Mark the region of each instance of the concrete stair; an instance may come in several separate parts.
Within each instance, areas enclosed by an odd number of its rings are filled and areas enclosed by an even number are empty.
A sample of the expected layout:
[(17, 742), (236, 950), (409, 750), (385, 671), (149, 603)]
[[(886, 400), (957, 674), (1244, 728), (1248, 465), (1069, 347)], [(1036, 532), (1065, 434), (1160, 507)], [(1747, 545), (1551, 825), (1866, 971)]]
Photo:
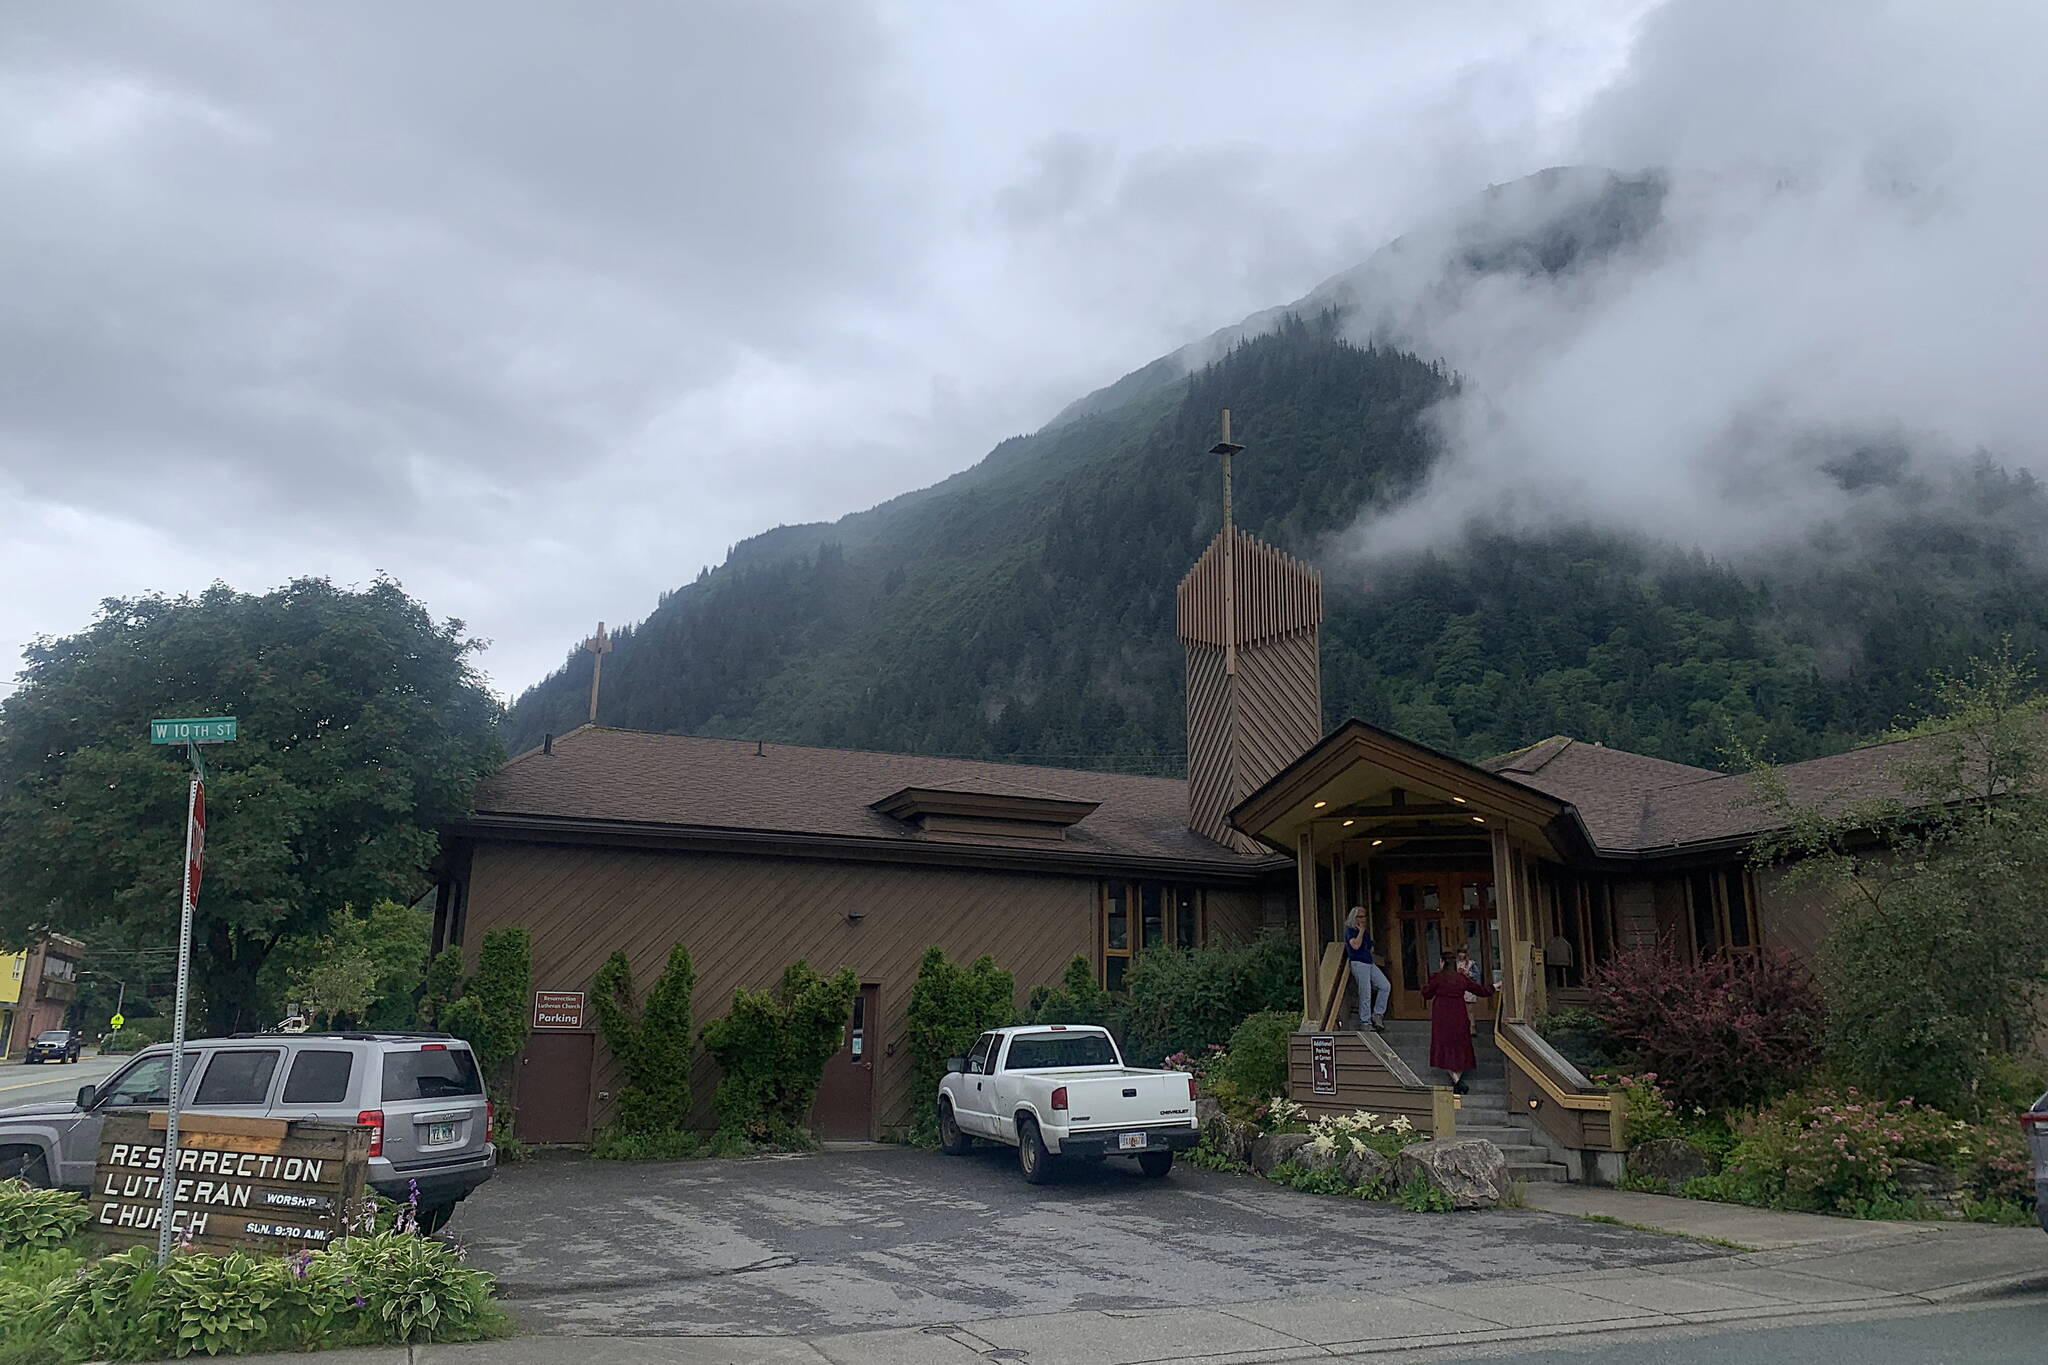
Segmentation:
[[(1512, 1177), (1529, 1182), (1563, 1182), (1569, 1179), (1566, 1166), (1552, 1160), (1550, 1149), (1537, 1134), (1532, 1119), (1508, 1109), (1504, 1061), (1493, 1042), (1490, 1022), (1475, 1025), (1474, 1047), (1477, 1066), (1464, 1077), (1470, 1093), (1460, 1097), (1455, 1135), (1489, 1141), (1502, 1151)], [(1448, 1084), (1449, 1075), (1428, 1065), (1429, 1031), (1428, 1022), (1388, 1020), (1382, 1036), (1425, 1084)]]

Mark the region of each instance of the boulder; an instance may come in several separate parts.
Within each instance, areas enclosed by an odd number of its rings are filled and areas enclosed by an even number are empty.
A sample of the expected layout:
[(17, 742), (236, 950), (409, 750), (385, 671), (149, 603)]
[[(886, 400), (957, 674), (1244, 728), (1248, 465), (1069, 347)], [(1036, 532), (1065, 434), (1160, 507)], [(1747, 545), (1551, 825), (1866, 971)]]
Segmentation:
[(1338, 1149), (1333, 1148), (1327, 1151), (1320, 1151), (1312, 1143), (1296, 1151), (1293, 1160), (1306, 1171), (1334, 1175), (1341, 1174), (1342, 1155)]
[(1394, 1168), (1398, 1185), (1420, 1177), (1448, 1196), (1456, 1209), (1497, 1207), (1509, 1189), (1507, 1162), (1498, 1147), (1489, 1141), (1451, 1138), (1422, 1142), (1403, 1149)]
[(1204, 1096), (1197, 1099), (1195, 1108), (1198, 1126), (1205, 1131), (1215, 1119), (1221, 1117), (1223, 1111), (1220, 1102), (1210, 1097)]
[(1310, 1141), (1306, 1134), (1267, 1134), (1255, 1138), (1250, 1145), (1249, 1161), (1253, 1169), (1260, 1174), (1268, 1174), (1281, 1165), (1295, 1158)]
[(1220, 1111), (1203, 1126), (1205, 1140), (1211, 1150), (1235, 1162), (1249, 1163), (1253, 1140), (1259, 1135), (1252, 1125), (1233, 1119)]
[(1368, 1148), (1361, 1152), (1346, 1152), (1341, 1159), (1340, 1172), (1347, 1181), (1356, 1186), (1384, 1188), (1392, 1182), (1392, 1162), (1378, 1151)]
[(1936, 1216), (1945, 1219), (1961, 1219), (1965, 1217), (1958, 1179), (1952, 1171), (1915, 1160), (1900, 1158), (1893, 1161), (1893, 1176), (1903, 1200), (1923, 1202)]
[(1638, 1144), (1627, 1154), (1626, 1173), (1635, 1180), (1654, 1180), (1674, 1195), (1680, 1192), (1689, 1180), (1711, 1174), (1711, 1162), (1703, 1151), (1690, 1142), (1679, 1138), (1661, 1138)]

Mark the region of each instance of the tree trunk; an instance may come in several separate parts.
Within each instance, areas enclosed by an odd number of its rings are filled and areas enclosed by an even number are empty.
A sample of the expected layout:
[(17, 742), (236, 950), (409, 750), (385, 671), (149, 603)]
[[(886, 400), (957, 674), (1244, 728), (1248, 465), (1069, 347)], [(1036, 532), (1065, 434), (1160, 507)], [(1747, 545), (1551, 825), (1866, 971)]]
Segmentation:
[(187, 1022), (190, 1036), (222, 1035), (266, 1027), (276, 1021), (259, 1017), (258, 973), (271, 948), (271, 943), (238, 935), (230, 925), (211, 926), (202, 943), (194, 941), (192, 1018)]

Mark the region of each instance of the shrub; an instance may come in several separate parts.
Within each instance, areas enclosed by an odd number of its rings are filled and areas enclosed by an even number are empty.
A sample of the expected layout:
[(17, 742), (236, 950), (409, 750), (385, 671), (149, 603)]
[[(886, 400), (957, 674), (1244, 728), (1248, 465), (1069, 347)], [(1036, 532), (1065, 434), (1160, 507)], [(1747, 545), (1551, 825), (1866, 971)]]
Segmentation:
[(597, 1159), (622, 1161), (681, 1160), (704, 1155), (706, 1143), (698, 1133), (684, 1130), (673, 1130), (659, 1133), (629, 1132), (616, 1125), (598, 1131), (591, 1145), (589, 1154)]
[(422, 980), (417, 1008), (417, 1014), (421, 1027), (431, 1030), (444, 1029), (447, 1009), (460, 996), (463, 978), (463, 962), (461, 948), (450, 946), (429, 958)]
[(48, 1281), (30, 1303), (17, 1293), (0, 1294), (0, 1324), (9, 1334), (44, 1341), (51, 1360), (136, 1359), (357, 1345), (469, 1341), (504, 1332), (505, 1317), (491, 1300), (492, 1278), (461, 1264), (458, 1252), (443, 1244), (408, 1234), (388, 1232), (344, 1239), (325, 1249), (286, 1257), (247, 1254), (180, 1255), (158, 1268), (151, 1247), (134, 1247)]
[(1225, 1060), (1217, 1069), (1217, 1076), (1242, 1096), (1284, 1095), (1288, 1076), (1288, 1052), (1291, 1036), (1298, 1028), (1300, 1017), (1297, 1012), (1266, 1011), (1243, 1018), (1230, 1035)]
[(805, 1147), (813, 1145), (805, 1125), (824, 1067), (841, 1046), (858, 980), (850, 968), (825, 979), (801, 960), (788, 968), (774, 993), (742, 988), (735, 991), (730, 1014), (705, 1026), (702, 1041), (724, 1072), (713, 1099), (718, 1125), (714, 1146), (722, 1152), (742, 1152), (754, 1146)]
[(477, 971), (464, 982), (461, 996), (441, 1010), (441, 1027), (471, 1043), (495, 1101), (499, 1128), (508, 1130), (514, 1108), (509, 1102), (510, 1072), (530, 1033), (531, 968), (531, 933), (523, 928), (507, 928), (486, 933), (480, 946)]
[(966, 1053), (981, 1033), (1009, 1024), (1014, 1016), (1014, 977), (998, 968), (991, 956), (983, 955), (965, 969), (949, 961), (936, 945), (925, 952), (908, 1005), (908, 1031), (911, 1056), (912, 1138), (928, 1141), (935, 1136), (936, 1121), (934, 1099), (948, 1059)]
[(1455, 1207), (1452, 1197), (1420, 1174), (1411, 1177), (1399, 1187), (1396, 1197), (1401, 1206), (1410, 1212), (1427, 1213), (1451, 1213)]
[(1765, 953), (1755, 957), (1717, 956), (1693, 964), (1666, 947), (1624, 953), (1594, 972), (1590, 982), (1591, 1009), (1614, 1044), (1644, 1071), (1656, 1073), (1668, 1096), (1682, 1108), (1720, 1109), (1781, 1092), (1809, 1076), (1817, 1056), (1821, 1014), (1820, 999), (1804, 970), (1788, 958)]
[(1300, 954), (1294, 940), (1283, 934), (1267, 932), (1249, 944), (1214, 944), (1195, 949), (1150, 949), (1139, 956), (1129, 972), (1121, 1015), (1126, 1052), (1139, 1065), (1156, 1065), (1159, 1059), (1177, 1051), (1200, 1052), (1210, 1044), (1226, 1042), (1246, 1015), (1263, 1011), (1293, 1011), (1297, 1022), (1300, 1016)]
[(1682, 1136), (1682, 1127), (1674, 1107), (1661, 1088), (1656, 1073), (1644, 1073), (1639, 1075), (1599, 1073), (1589, 1078), (1599, 1085), (1621, 1093), (1626, 1100), (1625, 1143), (1629, 1148), (1653, 1140)]
[(1124, 1036), (1117, 1000), (1097, 983), (1094, 968), (1087, 957), (1078, 955), (1069, 962), (1059, 986), (1040, 986), (1033, 988), (1019, 1022), (1032, 1024), (1051, 1023), (1085, 1024), (1109, 1028), (1121, 1041)]
[(72, 1240), (86, 1227), (90, 1214), (85, 1200), (76, 1194), (33, 1187), (20, 1180), (0, 1181), (0, 1250), (57, 1248)]
[(673, 944), (664, 971), (649, 991), (643, 1005), (635, 1007), (630, 963), (623, 952), (614, 952), (596, 973), (591, 991), (599, 1027), (618, 1064), (623, 1079), (618, 1091), (617, 1136), (660, 1139), (679, 1133), (690, 1116), (691, 999), (694, 985), (694, 968), (686, 946)]
[(1573, 1007), (1551, 1012), (1539, 1021), (1538, 1032), (1564, 1057), (1585, 1072), (1611, 1070), (1616, 1062), (1614, 1042), (1608, 1035), (1598, 1016), (1588, 1009)]

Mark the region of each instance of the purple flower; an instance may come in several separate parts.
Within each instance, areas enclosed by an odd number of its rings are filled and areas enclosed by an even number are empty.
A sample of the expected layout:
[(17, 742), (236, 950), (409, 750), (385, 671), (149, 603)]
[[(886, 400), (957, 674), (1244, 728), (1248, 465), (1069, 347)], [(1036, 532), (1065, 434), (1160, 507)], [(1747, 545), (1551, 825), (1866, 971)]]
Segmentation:
[(365, 1297), (358, 1295), (352, 1301), (354, 1307), (359, 1308), (363, 1308), (367, 1306)]

